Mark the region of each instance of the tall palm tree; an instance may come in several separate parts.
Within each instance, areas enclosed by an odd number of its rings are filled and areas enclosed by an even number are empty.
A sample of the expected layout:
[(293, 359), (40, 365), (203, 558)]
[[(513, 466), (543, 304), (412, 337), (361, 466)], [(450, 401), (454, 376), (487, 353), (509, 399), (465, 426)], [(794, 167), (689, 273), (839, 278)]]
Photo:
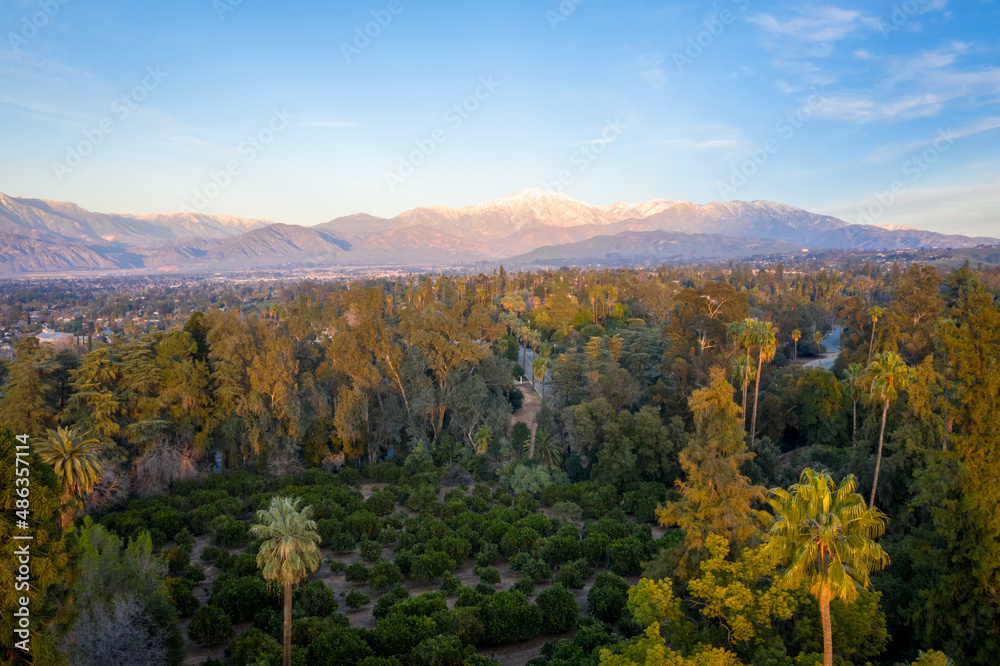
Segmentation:
[(845, 378), (848, 389), (848, 393), (852, 399), (853, 405), (853, 420), (852, 439), (853, 447), (857, 447), (857, 406), (858, 400), (861, 396), (861, 383), (865, 375), (865, 371), (859, 363), (851, 363), (845, 371)]
[(757, 322), (753, 335), (753, 339), (758, 349), (758, 363), (755, 381), (755, 387), (753, 413), (750, 432), (751, 436), (751, 448), (755, 441), (757, 409), (758, 405), (759, 387), (762, 365), (764, 361), (770, 362), (776, 354), (776, 344), (777, 328), (770, 322)]
[[(744, 364), (747, 369), (751, 367), (750, 357), (751, 349), (754, 344), (754, 333), (759, 322), (752, 318), (745, 318), (743, 320), (731, 323), (728, 328), (729, 336), (734, 339), (737, 350), (741, 347), (745, 348), (746, 352)], [(747, 403), (748, 387), (751, 371), (745, 373), (742, 396), (743, 427), (746, 428)]]
[(912, 371), (897, 353), (887, 351), (879, 354), (867, 369), (866, 374), (871, 381), (871, 393), (874, 401), (882, 403), (883, 410), (872, 489), (869, 503), (869, 507), (873, 506), (879, 476), (887, 414), (890, 404), (896, 400), (899, 391), (907, 388), (912, 375)]
[(63, 484), (63, 492), (61, 500), (61, 525), (64, 530), (72, 527), (78, 499), (83, 495), (91, 492), (101, 473), (101, 466), (99, 459), (101, 449), (100, 442), (88, 431), (81, 433), (78, 429), (60, 428), (48, 431), (48, 437), (36, 446), (36, 451), (47, 464), (51, 465)]
[(797, 342), (801, 339), (802, 335), (800, 329), (794, 329), (791, 334), (794, 346), (793, 353), (793, 360), (797, 360)]
[(562, 461), (562, 453), (559, 440), (550, 436), (545, 430), (537, 430), (533, 440), (524, 444), (524, 450), (540, 464), (544, 464), (551, 473), (553, 466), (558, 467)]
[(875, 330), (876, 325), (878, 321), (884, 313), (884, 309), (878, 306), (873, 306), (869, 311), (869, 315), (872, 320), (872, 330), (868, 360), (870, 364), (872, 355)]
[(797, 484), (789, 490), (778, 488), (772, 490), (769, 502), (774, 512), (763, 551), (784, 568), (776, 582), (791, 589), (806, 583), (810, 593), (818, 599), (824, 637), (824, 666), (833, 666), (832, 628), (829, 604), (833, 597), (849, 603), (857, 598), (859, 588), (868, 588), (869, 574), (889, 564), (889, 557), (874, 540), (883, 534), (887, 518), (881, 511), (865, 506), (863, 498), (855, 492), (856, 484), (854, 476), (848, 476), (837, 486), (829, 475), (804, 469)]
[(544, 392), (545, 380), (548, 369), (549, 359), (547, 356), (537, 356), (533, 361), (532, 367), (533, 377), (539, 381), (540, 396), (544, 399)]
[(268, 509), (256, 512), (257, 523), (251, 526), (250, 530), (253, 537), (264, 540), (257, 555), (257, 564), (266, 580), (271, 584), (284, 588), (284, 624), (283, 628), (284, 666), (290, 666), (291, 636), (291, 598), (292, 586), (319, 568), (320, 552), (317, 546), (321, 539), (315, 530), (317, 524), (311, 519), (313, 507), (306, 507), (298, 511), (300, 499), (274, 497)]

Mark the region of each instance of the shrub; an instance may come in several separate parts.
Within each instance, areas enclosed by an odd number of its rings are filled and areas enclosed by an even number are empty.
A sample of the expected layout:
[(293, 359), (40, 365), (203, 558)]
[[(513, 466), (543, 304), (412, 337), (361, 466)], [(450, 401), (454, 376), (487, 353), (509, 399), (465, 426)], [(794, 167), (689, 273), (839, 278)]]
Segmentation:
[(551, 569), (548, 564), (541, 560), (535, 559), (531, 559), (522, 567), (521, 572), (522, 576), (528, 577), (537, 583), (551, 578)]
[(205, 580), (206, 578), (206, 573), (204, 567), (192, 564), (187, 566), (182, 574), (183, 579), (190, 581), (194, 585)]
[(410, 576), (413, 580), (422, 582), (431, 581), (440, 577), (445, 573), (450, 573), (455, 569), (456, 563), (444, 551), (431, 551), (414, 557), (410, 570)]
[(393, 585), (403, 582), (403, 576), (399, 568), (394, 564), (384, 560), (380, 560), (373, 565), (370, 574), (370, 585), (373, 590), (380, 590), (385, 589)]
[(371, 539), (376, 539), (381, 529), (381, 523), (378, 517), (372, 512), (363, 510), (359, 510), (349, 515), (345, 521), (345, 528), (358, 542), (364, 535)]
[(370, 602), (370, 597), (357, 590), (353, 590), (347, 594), (345, 599), (345, 603), (349, 608), (356, 609), (360, 608), (366, 605)]
[(395, 586), (381, 596), (375, 604), (372, 611), (372, 615), (377, 619), (388, 616), (392, 609), (401, 601), (409, 598), (410, 592), (402, 585), (400, 584)]
[(442, 578), (442, 582), (439, 588), (442, 593), (451, 594), (457, 592), (461, 587), (461, 582), (453, 573), (445, 573)]
[(381, 545), (378, 541), (367, 540), (369, 539), (365, 536), (361, 542), (360, 554), (365, 559), (372, 562), (381, 559), (382, 550)]
[(188, 552), (180, 547), (170, 549), (166, 553), (166, 558), (169, 573), (174, 576), (180, 576), (183, 572), (190, 562), (190, 557)]
[(607, 535), (602, 533), (597, 533), (587, 536), (582, 543), (584, 557), (594, 566), (602, 565), (607, 562), (611, 541)]
[(538, 607), (528, 603), (526, 596), (518, 591), (506, 591), (490, 595), (483, 600), (480, 606), (480, 615), (484, 628), (484, 643), (488, 645), (500, 645), (524, 641), (536, 635), (541, 627), (541, 619)]
[(331, 538), (330, 543), (330, 547), (333, 552), (342, 553), (353, 551), (357, 543), (357, 539), (349, 532), (342, 531), (334, 534)]
[(311, 666), (336, 666), (357, 664), (362, 660), (373, 655), (373, 650), (361, 636), (358, 630), (351, 628), (338, 628), (321, 635), (313, 641), (309, 648)]
[(580, 520), (583, 514), (582, 509), (579, 505), (573, 502), (565, 501), (559, 501), (552, 505), (551, 514), (555, 517), (563, 520), (572, 521)]
[(475, 559), (478, 566), (491, 566), (499, 557), (499, 550), (496, 544), (490, 543), (485, 543), (476, 555)]
[(588, 613), (605, 622), (614, 623), (619, 620), (627, 604), (629, 586), (626, 580), (620, 576), (610, 572), (603, 572), (598, 575), (592, 588), (588, 593)]
[(310, 581), (299, 587), (293, 592), (293, 611), (303, 617), (315, 616), (326, 617), (336, 612), (338, 605), (333, 590), (320, 581)]
[(494, 567), (491, 566), (487, 567), (475, 567), (474, 571), (475, 575), (479, 577), (482, 582), (490, 584), (499, 584), (501, 581), (501, 577), (499, 571)]
[(347, 566), (345, 570), (345, 579), (349, 582), (365, 582), (369, 581), (371, 573), (364, 563), (359, 561)]
[(190, 581), (180, 578), (166, 578), (164, 582), (170, 602), (176, 609), (179, 616), (184, 617), (192, 614), (201, 606), (193, 594), (193, 585)]
[(210, 505), (199, 505), (191, 512), (187, 514), (188, 523), (190, 530), (193, 534), (203, 534), (207, 530), (212, 519), (216, 517), (218, 513), (214, 506)]
[(463, 666), (470, 663), (466, 658), (475, 656), (475, 650), (471, 646), (467, 648), (457, 636), (442, 634), (425, 639), (410, 652), (409, 657), (412, 663), (431, 666)]
[(585, 584), (585, 579), (593, 575), (593, 570), (589, 565), (585, 559), (578, 559), (573, 562), (563, 565), (556, 574), (553, 579), (555, 583), (558, 583), (572, 589), (582, 589)]
[(391, 526), (387, 526), (378, 534), (378, 543), (385, 545), (391, 544), (397, 541), (399, 534), (396, 528)]
[(409, 575), (412, 567), (412, 563), (415, 555), (409, 549), (397, 549), (394, 555), (394, 563), (404, 575)]
[(212, 596), (212, 603), (227, 613), (232, 620), (238, 623), (251, 620), (256, 612), (264, 607), (272, 605), (275, 600), (269, 593), (266, 584), (259, 576), (245, 576), (227, 580)]
[(193, 615), (188, 631), (188, 635), (192, 641), (204, 646), (216, 645), (225, 641), (233, 636), (233, 628), (229, 616), (221, 609), (215, 606), (210, 605), (199, 608)]
[(194, 538), (190, 531), (185, 527), (180, 530), (174, 537), (177, 546), (184, 548), (190, 553), (190, 548), (194, 543)]
[(249, 542), (249, 535), (247, 523), (222, 515), (213, 519), (211, 523), (211, 543), (216, 546), (223, 547), (241, 547), (245, 545)]
[(539, 551), (542, 557), (547, 563), (554, 564), (562, 564), (580, 558), (582, 554), (583, 550), (581, 542), (577, 539), (557, 536), (553, 536), (546, 540)]
[(613, 542), (610, 547), (610, 561), (612, 570), (619, 575), (630, 575), (640, 572), (642, 562), (646, 557), (646, 550), (644, 544), (633, 534), (625, 539), (619, 539)]
[(365, 509), (377, 516), (386, 516), (394, 510), (396, 498), (392, 490), (386, 489), (373, 493), (365, 502)]
[(510, 590), (521, 592), (527, 596), (533, 592), (535, 588), (535, 583), (531, 578), (522, 576), (511, 586)]
[(436, 634), (436, 625), (430, 617), (409, 615), (394, 613), (377, 621), (376, 627), (372, 634), (372, 641), (378, 652), (383, 655), (405, 655), (424, 640)]
[(501, 554), (509, 558), (519, 552), (525, 552), (530, 554), (534, 554), (540, 538), (538, 532), (529, 527), (510, 527), (500, 541), (499, 547)]
[(552, 633), (559, 633), (570, 629), (576, 626), (579, 614), (574, 593), (567, 588), (557, 583), (539, 593), (536, 603), (541, 615), (543, 629)]
[(532, 559), (527, 553), (520, 552), (511, 557), (509, 563), (512, 570), (521, 571), (526, 564)]
[(466, 539), (455, 536), (447, 536), (442, 539), (441, 545), (445, 552), (456, 562), (463, 562), (468, 559), (472, 551), (472, 544)]
[(201, 553), (200, 558), (203, 562), (214, 563), (220, 556), (224, 554), (224, 551), (215, 546), (209, 545), (204, 547)]
[(341, 524), (338, 520), (330, 518), (316, 520), (316, 531), (320, 538), (320, 545), (327, 546), (331, 544), (335, 535), (341, 532)]
[(274, 654), (281, 652), (282, 648), (277, 640), (259, 629), (253, 628), (240, 634), (225, 650), (225, 654), (230, 664), (238, 666), (252, 666)]

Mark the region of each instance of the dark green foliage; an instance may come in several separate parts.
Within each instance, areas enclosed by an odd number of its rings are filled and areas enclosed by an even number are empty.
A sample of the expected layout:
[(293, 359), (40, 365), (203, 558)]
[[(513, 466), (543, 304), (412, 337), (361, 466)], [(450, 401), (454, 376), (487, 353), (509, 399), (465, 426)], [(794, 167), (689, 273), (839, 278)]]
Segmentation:
[(166, 553), (166, 558), (168, 566), (168, 571), (173, 575), (178, 576), (182, 574), (190, 562), (190, 557), (187, 551), (179, 547), (170, 549)]
[(399, 584), (394, 586), (380, 597), (374, 606), (372, 612), (373, 616), (378, 619), (388, 616), (396, 604), (410, 597), (409, 591), (403, 585)]
[(482, 582), (490, 584), (499, 584), (501, 581), (501, 577), (499, 572), (496, 568), (491, 566), (487, 567), (480, 567), (476, 566), (474, 571), (475, 575), (479, 577)]
[(345, 603), (349, 608), (356, 609), (360, 608), (370, 603), (370, 597), (357, 590), (353, 590), (347, 594), (345, 598)]
[(213, 605), (201, 606), (194, 614), (188, 629), (188, 634), (191, 640), (205, 646), (216, 645), (225, 641), (233, 636), (233, 627), (229, 616), (221, 609)]
[(394, 510), (396, 498), (394, 493), (389, 489), (374, 492), (365, 502), (365, 509), (377, 516), (385, 516), (389, 514)]
[(265, 607), (275, 605), (276, 597), (268, 591), (267, 586), (263, 579), (257, 576), (245, 576), (226, 580), (223, 584), (212, 596), (212, 604), (225, 611), (234, 622), (238, 623), (251, 620), (257, 611)]
[(224, 554), (229, 554), (216, 546), (208, 545), (203, 548), (200, 557), (201, 560), (208, 563), (214, 563), (218, 558)]
[(361, 540), (364, 535), (370, 539), (376, 539), (382, 528), (379, 518), (374, 513), (364, 510), (362, 511), (356, 511), (348, 516), (344, 523), (345, 529), (357, 540)]
[(442, 551), (430, 551), (415, 557), (414, 556), (409, 575), (413, 580), (425, 582), (431, 581), (441, 577), (445, 573), (452, 573), (456, 566), (455, 561), (446, 553)]
[(247, 544), (249, 540), (248, 524), (242, 521), (231, 518), (223, 515), (224, 516), (218, 516), (211, 521), (211, 543), (216, 546), (229, 548), (236, 547), (241, 547)]
[(384, 560), (380, 560), (373, 565), (370, 574), (370, 585), (373, 590), (381, 590), (403, 582), (403, 576), (399, 568), (394, 564)]
[(538, 608), (529, 602), (523, 593), (515, 591), (504, 591), (485, 597), (480, 606), (480, 615), (484, 628), (484, 645), (500, 645), (520, 642), (536, 635), (540, 631), (542, 621)]
[(574, 592), (558, 583), (556, 583), (549, 588), (540, 592), (536, 600), (537, 606), (541, 614), (542, 622), (542, 627), (546, 632), (557, 633), (568, 630), (576, 626), (579, 614)]
[(361, 542), (360, 551), (361, 556), (365, 559), (373, 562), (381, 558), (382, 551), (381, 544), (377, 541), (368, 540), (366, 536)]
[(366, 567), (364, 563), (359, 561), (347, 566), (345, 570), (345, 579), (349, 582), (369, 582), (371, 575), (371, 571)]
[(309, 647), (310, 664), (314, 666), (348, 666), (359, 663), (373, 655), (373, 650), (361, 636), (358, 630), (351, 628), (338, 628), (320, 635)]
[(179, 616), (186, 617), (192, 614), (201, 606), (193, 594), (193, 584), (189, 581), (182, 578), (168, 578), (164, 581), (170, 601), (176, 609)]
[(612, 624), (618, 622), (627, 604), (629, 584), (624, 578), (613, 573), (603, 572), (598, 574), (594, 584), (588, 593), (588, 613), (600, 620)]
[(611, 567), (614, 572), (624, 576), (639, 573), (642, 563), (647, 558), (646, 548), (637, 536), (633, 535), (623, 539), (614, 540), (610, 547), (610, 557)]
[(551, 567), (544, 561), (537, 559), (530, 559), (522, 566), (521, 571), (522, 576), (530, 578), (536, 583), (551, 579)]
[(582, 589), (585, 585), (585, 580), (593, 575), (593, 570), (585, 559), (579, 559), (561, 566), (553, 578), (554, 582), (565, 586), (572, 589)]
[(439, 588), (442, 593), (451, 594), (457, 592), (461, 587), (461, 583), (459, 579), (451, 573), (445, 573), (442, 578), (442, 582)]
[(293, 614), (302, 617), (314, 616), (326, 617), (336, 612), (338, 605), (333, 591), (326, 585), (320, 581), (310, 581), (293, 589)]
[(276, 639), (256, 628), (252, 628), (242, 633), (232, 641), (225, 651), (229, 663), (235, 666), (251, 666), (268, 657), (281, 652), (281, 646)]
[(534, 591), (535, 583), (533, 579), (526, 576), (522, 576), (511, 586), (511, 590), (522, 592), (523, 594), (528, 595)]
[(418, 615), (410, 615), (399, 613), (392, 613), (387, 617), (378, 620), (376, 627), (372, 635), (372, 641), (378, 653), (384, 656), (405, 655), (424, 640), (435, 635), (437, 630), (435, 622), (429, 617)]

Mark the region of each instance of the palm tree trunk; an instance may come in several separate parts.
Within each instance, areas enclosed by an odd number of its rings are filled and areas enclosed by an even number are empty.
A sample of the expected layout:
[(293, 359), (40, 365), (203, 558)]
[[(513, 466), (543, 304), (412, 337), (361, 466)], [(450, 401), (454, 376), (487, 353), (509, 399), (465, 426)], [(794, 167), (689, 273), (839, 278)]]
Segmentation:
[(819, 601), (820, 611), (822, 622), (824, 649), (824, 653), (823, 662), (824, 666), (833, 666), (833, 660), (832, 631), (832, 626), (830, 610), (830, 602), (831, 594), (829, 586), (823, 586), (820, 592)]
[(284, 649), (283, 666), (291, 666), (291, 661), (290, 655), (291, 647), (291, 616), (292, 596), (291, 583), (286, 583), (284, 593), (283, 651)]
[(871, 361), (871, 357), (873, 349), (873, 345), (875, 330), (875, 322), (873, 322), (873, 326), (870, 344), (870, 346), (868, 358), (868, 363), (872, 362)]
[(889, 404), (888, 399), (885, 399), (881, 427), (877, 453), (876, 463), (871, 493), (870, 497), (869, 508), (873, 507), (878, 480), (883, 447), (883, 441), (886, 422), (887, 412)]
[(70, 529), (73, 524), (73, 513), (70, 504), (72, 500), (72, 495), (68, 488), (64, 488), (61, 499), (61, 527), (63, 531)]
[(853, 401), (853, 425), (852, 442), (853, 448), (857, 448), (857, 414), (856, 416), (857, 408), (857, 401), (856, 397)]
[(760, 377), (762, 365), (762, 353), (759, 357), (758, 368), (756, 377), (754, 399), (753, 414), (751, 428), (751, 448), (755, 441), (755, 435), (756, 421), (758, 401)]
[(743, 419), (743, 426), (746, 430), (747, 406), (748, 384), (748, 375), (750, 359), (750, 349), (748, 346), (747, 349), (746, 362), (744, 368), (744, 375), (742, 379), (743, 387), (742, 413)]

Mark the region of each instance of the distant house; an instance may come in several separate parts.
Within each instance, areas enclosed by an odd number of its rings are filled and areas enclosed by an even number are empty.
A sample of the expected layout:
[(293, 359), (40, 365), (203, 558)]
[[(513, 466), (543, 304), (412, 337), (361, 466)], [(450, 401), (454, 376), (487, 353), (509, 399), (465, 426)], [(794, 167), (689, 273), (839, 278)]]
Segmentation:
[(44, 327), (42, 332), (35, 335), (41, 344), (47, 344), (55, 346), (69, 344), (75, 342), (75, 336), (68, 333), (53, 331)]

